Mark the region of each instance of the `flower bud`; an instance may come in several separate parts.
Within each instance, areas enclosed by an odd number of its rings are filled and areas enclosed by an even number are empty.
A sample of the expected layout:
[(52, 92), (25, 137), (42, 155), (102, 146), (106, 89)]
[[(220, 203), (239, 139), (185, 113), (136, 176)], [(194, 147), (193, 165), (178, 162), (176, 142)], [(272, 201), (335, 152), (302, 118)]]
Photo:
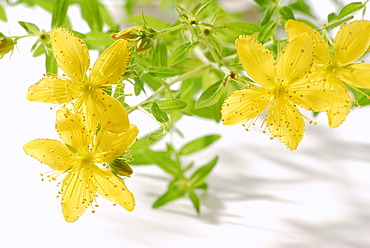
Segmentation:
[(129, 45), (133, 45), (133, 46), (137, 44), (141, 36), (140, 37), (139, 30), (136, 28), (138, 27), (131, 27), (118, 32), (120, 33), (115, 33), (111, 34), (111, 38), (114, 40), (122, 39), (126, 39), (127, 40)]
[(14, 46), (14, 42), (11, 38), (4, 36), (1, 32), (0, 35), (0, 57), (4, 55), (13, 50)]
[(133, 172), (132, 168), (125, 162), (120, 160), (115, 160), (109, 163), (109, 168), (116, 174), (120, 176), (130, 176)]
[(136, 45), (134, 51), (137, 53), (143, 52), (151, 48), (153, 44), (153, 39), (149, 37), (146, 37), (140, 40), (139, 41)]

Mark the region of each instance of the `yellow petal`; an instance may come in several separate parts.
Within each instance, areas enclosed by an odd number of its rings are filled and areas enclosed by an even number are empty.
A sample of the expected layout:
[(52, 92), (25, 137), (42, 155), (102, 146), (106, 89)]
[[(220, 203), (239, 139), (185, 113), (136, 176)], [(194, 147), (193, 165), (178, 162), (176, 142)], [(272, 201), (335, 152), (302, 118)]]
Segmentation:
[(50, 37), (52, 48), (53, 53), (58, 65), (63, 71), (67, 75), (72, 79), (76, 81), (80, 81), (85, 80), (86, 72), (90, 64), (90, 59), (87, 47), (85, 42), (75, 36), (69, 31), (63, 28), (55, 28), (50, 33)]
[(354, 21), (350, 23), (343, 26), (338, 32), (335, 38), (334, 43), (334, 64), (339, 64), (341, 65), (350, 63), (360, 58), (367, 50), (370, 44), (370, 21), (364, 20), (359, 21)]
[(334, 92), (325, 88), (322, 84), (302, 83), (301, 85), (297, 85), (288, 89), (288, 93), (291, 101), (303, 108), (311, 111), (320, 112), (327, 111), (333, 108), (337, 107), (341, 107), (350, 104), (347, 102), (337, 94)]
[(102, 53), (96, 61), (93, 67), (90, 75), (90, 79), (91, 85), (96, 86), (109, 85), (116, 84), (120, 80), (126, 69), (129, 62), (130, 56), (130, 52), (128, 46), (128, 44), (126, 40), (121, 39), (116, 41), (106, 50)]
[(304, 134), (305, 128), (304, 122), (301, 114), (298, 109), (298, 108), (285, 101), (278, 101), (275, 106), (271, 107), (268, 112), (267, 117), (267, 125), (270, 132), (274, 137), (278, 137), (281, 142), (285, 144), (291, 150), (295, 150), (302, 139)]
[(123, 179), (119, 178), (107, 169), (103, 168), (99, 168), (95, 166), (94, 169), (95, 180), (95, 184), (97, 188), (98, 193), (104, 197), (109, 200), (117, 203), (129, 211), (133, 211), (135, 204), (135, 199), (133, 195), (127, 188), (124, 183)]
[(128, 118), (127, 112), (121, 103), (116, 99), (110, 96), (104, 92), (102, 90), (98, 89), (83, 96), (80, 100), (76, 102), (75, 107), (78, 111), (82, 111), (87, 116), (94, 118), (96, 122), (101, 124), (103, 128), (113, 132), (121, 132), (125, 131), (129, 128), (130, 124)]
[(337, 74), (339, 78), (349, 85), (361, 88), (370, 89), (370, 64), (362, 63), (358, 64), (354, 64), (349, 66), (345, 68), (341, 68), (337, 70)]
[(94, 160), (95, 162), (100, 163), (108, 162), (112, 161), (121, 155), (132, 145), (136, 138), (138, 134), (138, 130), (136, 126), (131, 124), (128, 130), (124, 132), (119, 133), (115, 133), (104, 130), (102, 130), (98, 133), (94, 147), (95, 148), (93, 152)]
[(259, 84), (266, 87), (272, 84), (275, 77), (275, 66), (274, 68), (275, 61), (271, 52), (260, 43), (251, 37), (249, 36), (240, 36), (235, 42), (237, 51), (243, 66), (248, 75)]
[(348, 114), (350, 113), (351, 109), (351, 104), (348, 104), (343, 107), (334, 108), (331, 110), (327, 112), (328, 122), (330, 128), (335, 128), (341, 125), (345, 120)]
[(293, 82), (301, 79), (305, 77), (309, 72), (312, 66), (313, 61), (314, 57), (314, 46), (313, 41), (310, 35), (306, 33), (299, 36), (286, 45), (282, 51), (277, 61), (277, 81), (281, 80), (283, 85), (287, 85)]
[(94, 172), (91, 168), (87, 167), (76, 167), (69, 172), (67, 176), (63, 179), (62, 186), (62, 210), (64, 217), (67, 222), (73, 222), (77, 220), (85, 211), (87, 207), (91, 205), (95, 198), (96, 188), (93, 181), (94, 177)]
[(79, 94), (79, 87), (75, 84), (66, 80), (64, 80), (54, 76), (48, 76), (43, 78), (37, 83), (31, 86), (28, 91), (26, 96), (29, 101), (41, 102), (59, 104), (68, 103), (78, 98)]
[(80, 116), (73, 114), (66, 108), (62, 108), (57, 111), (56, 129), (60, 137), (63, 141), (74, 149), (80, 154), (84, 154), (88, 151), (88, 147), (90, 139), (95, 133), (96, 130), (88, 130), (84, 125)]
[(262, 92), (250, 89), (246, 89), (233, 92), (224, 102), (221, 110), (224, 125), (233, 125), (245, 122), (263, 113), (263, 112), (267, 107), (270, 100), (270, 96), (266, 92)]
[(36, 159), (45, 164), (49, 165), (52, 169), (61, 171), (65, 171), (69, 169), (76, 161), (73, 152), (68, 149), (64, 144), (56, 140), (46, 139), (37, 139), (24, 144), (23, 148), (26, 154)]
[(292, 40), (296, 38), (303, 33), (307, 33), (311, 35), (315, 44), (314, 51), (315, 49), (315, 61), (318, 63), (326, 63), (330, 60), (331, 60), (330, 52), (327, 43), (319, 33), (308, 25), (304, 23), (293, 20), (288, 20), (285, 25), (285, 29), (288, 37), (288, 41), (291, 42)]

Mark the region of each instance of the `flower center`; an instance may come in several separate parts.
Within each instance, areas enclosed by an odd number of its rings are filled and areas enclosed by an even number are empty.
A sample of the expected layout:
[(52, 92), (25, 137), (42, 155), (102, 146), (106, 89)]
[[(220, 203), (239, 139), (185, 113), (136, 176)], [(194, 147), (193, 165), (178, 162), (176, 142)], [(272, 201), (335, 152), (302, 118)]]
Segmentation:
[(335, 72), (337, 68), (337, 66), (332, 64), (328, 64), (330, 65), (326, 66), (325, 71), (326, 69), (327, 73), (335, 73)]

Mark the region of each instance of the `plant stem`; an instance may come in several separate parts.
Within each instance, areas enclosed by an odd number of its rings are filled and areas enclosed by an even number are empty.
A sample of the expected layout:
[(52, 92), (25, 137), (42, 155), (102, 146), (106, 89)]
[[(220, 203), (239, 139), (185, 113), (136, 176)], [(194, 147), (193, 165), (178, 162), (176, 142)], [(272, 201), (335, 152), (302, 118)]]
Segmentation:
[(133, 106), (127, 110), (127, 112), (128, 114), (139, 108), (142, 105), (152, 100), (156, 97), (162, 93), (172, 85), (177, 82), (179, 82), (195, 76), (207, 69), (211, 68), (211, 66), (209, 65), (204, 65), (206, 66), (202, 66), (192, 71), (190, 71), (177, 77), (170, 80), (164, 85), (163, 85), (158, 89), (150, 96), (145, 100), (134, 106)]

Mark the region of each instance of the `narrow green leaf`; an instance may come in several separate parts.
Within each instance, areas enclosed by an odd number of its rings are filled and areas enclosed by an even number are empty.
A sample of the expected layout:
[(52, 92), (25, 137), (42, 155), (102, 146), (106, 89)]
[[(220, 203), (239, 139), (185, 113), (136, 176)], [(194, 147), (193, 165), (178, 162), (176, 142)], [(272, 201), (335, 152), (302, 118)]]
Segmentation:
[(180, 150), (179, 153), (181, 155), (188, 155), (199, 151), (207, 147), (216, 141), (222, 136), (218, 135), (207, 135), (191, 141), (183, 146)]
[(193, 188), (198, 188), (204, 184), (207, 177), (210, 173), (217, 163), (218, 159), (218, 156), (217, 156), (214, 158), (208, 163), (197, 169), (192, 175), (189, 180), (189, 184), (192, 185)]
[(180, 168), (179, 164), (172, 160), (168, 153), (167, 152), (163, 153), (150, 150), (146, 150), (146, 151), (143, 155), (147, 160), (151, 161), (151, 164), (155, 164), (169, 174), (176, 176), (178, 175)]
[(52, 52), (48, 52), (47, 54), (46, 52), (46, 71), (49, 73), (53, 74), (57, 74), (58, 72), (58, 68), (57, 63)]
[(30, 34), (39, 34), (40, 32), (40, 30), (37, 25), (36, 25), (32, 23), (25, 22), (19, 21), (18, 23)]
[(31, 52), (33, 52), (32, 56), (35, 57), (37, 57), (45, 53), (46, 52), (45, 50), (45, 46), (42, 44), (38, 42), (36, 42), (33, 47), (32, 46)]
[(188, 42), (181, 44), (175, 49), (171, 55), (169, 60), (169, 64), (171, 65), (179, 63), (187, 58), (196, 46), (198, 46), (199, 42), (198, 41), (196, 42)]
[(362, 9), (364, 6), (364, 4), (360, 2), (352, 2), (354, 3), (350, 3), (343, 7), (341, 11), (340, 11), (338, 15), (338, 19), (344, 18), (344, 17), (357, 11)]
[(259, 32), (261, 28), (261, 25), (253, 23), (243, 22), (229, 22), (224, 25), (227, 29), (234, 33), (238, 35), (250, 35), (254, 33)]
[(176, 187), (169, 187), (166, 193), (159, 197), (154, 203), (152, 207), (155, 208), (161, 207), (162, 206), (170, 202), (180, 198), (184, 196), (185, 195), (185, 191), (180, 189)]
[(195, 209), (198, 214), (200, 213), (200, 202), (198, 197), (194, 191), (192, 190), (188, 190), (188, 192), (187, 192), (192, 202)]
[(96, 31), (101, 32), (103, 27), (103, 23), (100, 11), (99, 1), (97, 0), (80, 0), (81, 10), (83, 19), (85, 20), (92, 31)]
[(223, 86), (222, 85), (223, 80), (219, 80), (219, 81), (215, 83), (206, 89), (201, 95), (195, 104), (195, 108), (200, 108), (214, 105), (215, 104), (219, 101), (222, 95), (224, 94), (225, 90)]
[(103, 23), (105, 23), (111, 28), (115, 28), (117, 25), (113, 19), (111, 15), (107, 9), (106, 9), (104, 5), (100, 3), (99, 6), (101, 7), (99, 8)]
[[(171, 114), (175, 112), (185, 108), (187, 105), (188, 104), (184, 101), (175, 99), (173, 100), (158, 100), (154, 102), (159, 106), (159, 107), (161, 110), (167, 114)], [(143, 104), (141, 107), (148, 111), (149, 112), (151, 112), (152, 102), (150, 102)]]
[(275, 5), (271, 5), (265, 10), (264, 15), (261, 22), (261, 26), (263, 26), (269, 22), (275, 14), (277, 10), (277, 6)]
[(196, 12), (194, 16), (197, 17), (201, 14), (203, 10), (204, 10), (208, 7), (211, 2), (212, 4), (212, 0), (210, 1), (209, 1), (199, 7)]
[(154, 76), (148, 73), (145, 73), (145, 72), (140, 75), (140, 79), (141, 81), (146, 83), (149, 87), (155, 91), (163, 85), (162, 79)]
[(105, 50), (105, 49), (113, 43), (113, 41), (110, 37), (110, 34), (105, 32), (96, 32), (98, 31), (94, 32), (86, 33), (84, 38), (83, 39), (86, 43), (90, 50), (91, 49), (95, 49), (101, 51)]
[(310, 7), (306, 2), (305, 0), (297, 0), (297, 1), (290, 5), (289, 6), (292, 10), (301, 12), (311, 17), (314, 17), (314, 15), (313, 15)]
[(51, 24), (52, 28), (61, 27), (62, 27), (65, 21), (66, 15), (67, 17), (67, 12), (69, 5), (69, 0), (59, 0), (55, 2), (53, 9), (52, 16), (52, 20)]
[(7, 22), (7, 17), (6, 12), (3, 6), (0, 4), (0, 20), (6, 22)]
[(160, 129), (155, 131), (149, 134), (148, 138), (148, 142), (149, 144), (153, 144), (158, 141), (166, 135), (166, 131), (162, 128)]
[(166, 113), (162, 110), (160, 108), (155, 101), (154, 103), (153, 101), (151, 108), (152, 113), (156, 120), (163, 124), (163, 123), (167, 123), (169, 120), (169, 119)]
[(154, 47), (153, 52), (153, 58), (152, 65), (157, 66), (163, 67), (167, 67), (168, 65), (168, 54), (166, 42), (161, 39), (157, 39), (156, 41), (157, 41)]
[(177, 70), (172, 68), (164, 67), (152, 67), (148, 69), (148, 70), (152, 76), (162, 78), (173, 77), (179, 74), (180, 72)]
[(284, 19), (282, 20), (288, 21), (290, 19), (296, 20), (295, 19), (294, 15), (292, 11), (289, 7), (285, 6), (281, 8), (279, 14), (280, 12), (280, 16)]
[(334, 13), (330, 13), (327, 18), (327, 22), (329, 23), (332, 22), (337, 19), (337, 15)]
[(270, 40), (273, 33), (274, 33), (277, 26), (276, 22), (272, 21), (269, 22), (262, 26), (262, 28), (259, 34), (257, 39), (263, 44), (264, 43)]

